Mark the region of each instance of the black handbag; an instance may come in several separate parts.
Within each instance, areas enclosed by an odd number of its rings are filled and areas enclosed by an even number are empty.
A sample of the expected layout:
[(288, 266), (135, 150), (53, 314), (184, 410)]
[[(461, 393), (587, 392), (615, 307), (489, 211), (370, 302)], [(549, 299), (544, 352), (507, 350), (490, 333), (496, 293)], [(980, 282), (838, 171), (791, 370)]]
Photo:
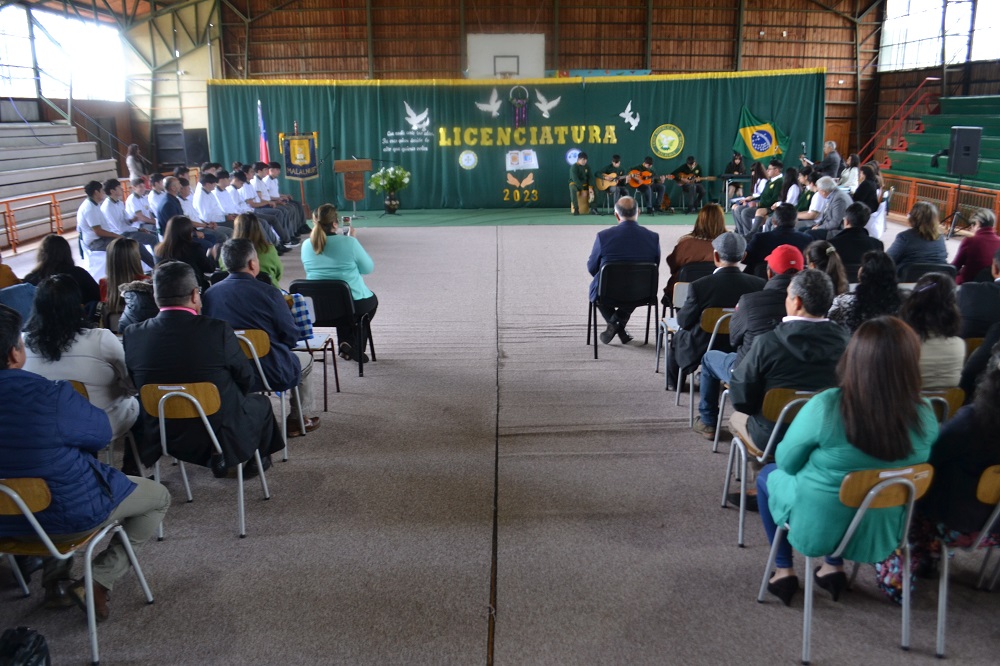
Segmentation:
[(49, 666), (51, 663), (49, 651), (46, 640), (40, 633), (27, 627), (22, 626), (15, 629), (7, 629), (0, 637), (0, 666)]

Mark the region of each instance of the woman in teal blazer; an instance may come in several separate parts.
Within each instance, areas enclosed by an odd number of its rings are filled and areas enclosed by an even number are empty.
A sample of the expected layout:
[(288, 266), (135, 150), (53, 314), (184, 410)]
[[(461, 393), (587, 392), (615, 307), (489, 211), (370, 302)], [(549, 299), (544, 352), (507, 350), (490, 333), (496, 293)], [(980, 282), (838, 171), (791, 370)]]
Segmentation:
[[(767, 588), (788, 606), (799, 586), (793, 567), (792, 547), (813, 558), (834, 552), (856, 511), (842, 504), (838, 498), (842, 480), (848, 473), (860, 470), (898, 467), (926, 462), (939, 428), (931, 405), (920, 396), (920, 339), (906, 324), (896, 317), (878, 317), (860, 325), (839, 364), (840, 387), (821, 392), (806, 404), (789, 427), (776, 452), (776, 463), (765, 466), (757, 478), (759, 511), (769, 541), (773, 541), (778, 525), (789, 524), (790, 531), (778, 550), (775, 572)], [(853, 561), (877, 562), (886, 558), (897, 545), (904, 513), (902, 507), (870, 510), (843, 556)], [(830, 591), (835, 600), (848, 581), (841, 560), (829, 558), (813, 574), (818, 585)]]

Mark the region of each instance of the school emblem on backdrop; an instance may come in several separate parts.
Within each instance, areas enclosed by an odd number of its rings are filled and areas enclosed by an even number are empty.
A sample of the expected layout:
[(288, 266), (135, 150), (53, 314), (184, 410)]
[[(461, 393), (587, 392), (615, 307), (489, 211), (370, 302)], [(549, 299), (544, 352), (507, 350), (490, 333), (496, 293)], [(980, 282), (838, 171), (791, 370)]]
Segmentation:
[(459, 163), (462, 168), (468, 170), (474, 169), (478, 163), (478, 156), (473, 150), (465, 150), (460, 153), (459, 158)]
[(684, 134), (678, 127), (672, 124), (662, 124), (653, 131), (650, 140), (651, 151), (658, 157), (662, 159), (670, 159), (674, 158), (680, 154), (684, 147)]

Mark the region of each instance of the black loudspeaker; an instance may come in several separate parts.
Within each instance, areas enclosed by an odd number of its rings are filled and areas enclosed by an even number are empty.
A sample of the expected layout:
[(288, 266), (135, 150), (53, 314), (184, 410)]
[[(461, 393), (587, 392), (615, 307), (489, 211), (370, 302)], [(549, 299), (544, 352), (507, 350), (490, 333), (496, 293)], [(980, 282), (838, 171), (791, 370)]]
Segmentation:
[(948, 158), (948, 174), (958, 176), (969, 176), (977, 174), (982, 132), (982, 127), (952, 126)]

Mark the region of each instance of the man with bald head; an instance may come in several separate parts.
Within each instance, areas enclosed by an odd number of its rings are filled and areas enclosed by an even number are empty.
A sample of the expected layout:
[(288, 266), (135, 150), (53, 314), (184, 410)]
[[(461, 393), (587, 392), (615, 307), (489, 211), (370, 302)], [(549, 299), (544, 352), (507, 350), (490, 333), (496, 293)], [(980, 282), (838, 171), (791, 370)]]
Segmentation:
[[(633, 197), (623, 196), (615, 203), (615, 215), (618, 220), (618, 225), (603, 230), (598, 233), (587, 265), (589, 273), (594, 276), (590, 286), (590, 302), (597, 301), (599, 273), (602, 266), (609, 262), (651, 262), (659, 265), (660, 257), (660, 247), (658, 234), (640, 226), (637, 221), (639, 214), (638, 205)], [(604, 344), (609, 344), (616, 334), (624, 345), (633, 340), (625, 329), (634, 308), (626, 307), (616, 308), (598, 304), (598, 309), (608, 324), (607, 329), (598, 336)]]

